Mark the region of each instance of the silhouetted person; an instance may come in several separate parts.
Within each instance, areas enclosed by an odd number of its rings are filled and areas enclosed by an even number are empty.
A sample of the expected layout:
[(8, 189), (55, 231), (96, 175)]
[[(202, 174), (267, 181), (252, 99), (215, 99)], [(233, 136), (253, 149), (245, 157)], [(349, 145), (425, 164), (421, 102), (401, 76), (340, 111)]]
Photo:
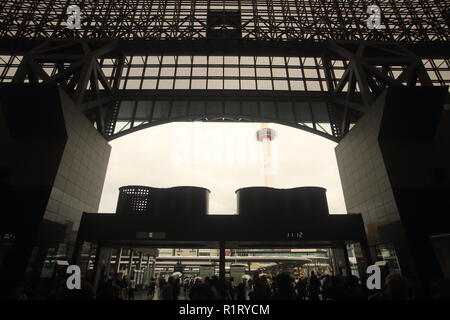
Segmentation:
[(210, 279), (209, 277), (205, 277), (204, 285), (207, 286), (208, 290), (208, 291), (210, 294), (209, 298), (213, 300), (219, 300), (220, 298), (220, 297), (219, 293), (214, 284), (215, 284), (215, 280), (216, 278), (219, 279), (215, 276), (214, 276)]
[(126, 276), (124, 276), (120, 282), (121, 290), (122, 288), (121, 292), (122, 298), (125, 299), (127, 298), (127, 294), (128, 282), (129, 282)]
[(136, 289), (136, 281), (133, 276), (128, 284), (128, 300), (135, 300), (134, 294)]
[[(174, 278), (173, 276), (172, 280), (173, 292), (173, 300), (178, 300), (179, 294), (180, 296), (181, 286), (181, 282), (180, 278)], [(168, 280), (170, 281), (170, 279)]]
[[(199, 278), (198, 277), (190, 290), (189, 294), (189, 298), (192, 300), (211, 300), (213, 299), (213, 295), (211, 289), (211, 285), (205, 282), (206, 283), (202, 283), (201, 279)], [(204, 279), (209, 281), (209, 277)]]
[(111, 279), (107, 276), (105, 276), (99, 281), (96, 298), (98, 300), (107, 300), (111, 298), (111, 291), (112, 279), (111, 282), (109, 280)]
[(190, 300), (201, 300), (201, 289), (200, 284), (201, 286), (201, 280), (198, 278), (196, 278), (191, 286), (190, 290), (189, 291), (189, 296)]
[(245, 277), (238, 285), (236, 289), (236, 293), (237, 295), (236, 299), (239, 300), (247, 300), (246, 292), (247, 284), (247, 280)]
[(321, 285), (322, 298), (323, 300), (327, 300), (330, 299), (329, 293), (330, 285), (330, 277), (329, 275), (325, 275), (323, 278), (322, 287)]
[(151, 298), (149, 299), (153, 299), (155, 291), (156, 286), (156, 282), (155, 278), (152, 277), (150, 280), (148, 288), (148, 296)]
[(111, 288), (112, 295), (111, 300), (122, 300), (122, 296), (121, 298), (122, 293), (122, 289), (119, 282), (119, 279), (114, 279), (116, 280), (113, 280)]
[(330, 278), (327, 293), (327, 297), (332, 300), (348, 300), (350, 297), (349, 290), (347, 286), (347, 282), (343, 276), (332, 276)]
[(216, 298), (216, 300), (225, 300), (225, 298), (227, 294), (226, 282), (220, 279), (215, 275), (214, 274), (211, 281), (213, 294), (213, 298)]
[(166, 287), (167, 282), (164, 278), (160, 278), (158, 286), (159, 288), (159, 292), (158, 299), (161, 300), (171, 300), (172, 298), (171, 294), (172, 294), (172, 290), (171, 292), (170, 297), (169, 299), (164, 299), (168, 296), (165, 297), (163, 292)]
[(307, 296), (307, 279), (305, 278), (300, 278), (297, 283), (297, 292), (301, 300), (305, 300)]
[(309, 300), (319, 300), (320, 284), (320, 282), (316, 275), (315, 275), (314, 271), (311, 271), (311, 275), (308, 281), (308, 296)]
[(277, 284), (277, 288), (276, 292), (272, 295), (271, 299), (274, 300), (298, 300), (299, 298), (295, 291), (295, 282), (292, 276), (287, 272), (283, 272), (278, 275), (275, 279), (275, 280)]
[(386, 277), (385, 284), (385, 288), (384, 286), (383, 292), (370, 296), (369, 300), (409, 300), (409, 284), (407, 279), (399, 273), (392, 273)]
[(271, 296), (271, 290), (268, 284), (267, 279), (265, 276), (260, 276), (262, 277), (257, 276), (259, 277), (255, 277), (254, 286), (254, 299), (257, 300), (268, 300)]
[(361, 285), (361, 290), (362, 288), (364, 300), (366, 300), (373, 294), (369, 288), (367, 286), (367, 281), (368, 277), (367, 276), (363, 274), (361, 277), (360, 281)]
[(230, 277), (230, 279), (226, 281), (226, 291), (225, 300), (234, 300), (234, 289), (233, 284), (234, 278), (232, 277)]
[(161, 277), (160, 279), (159, 277), (158, 286), (160, 289), (166, 284), (166, 280), (165, 279)]
[(101, 290), (99, 289), (97, 295), (97, 299), (100, 300), (115, 300), (120, 296), (116, 296), (114, 295), (118, 292), (117, 288), (114, 288), (114, 286), (119, 287), (115, 278), (114, 281), (111, 277), (107, 276), (104, 280)]
[(254, 293), (254, 282), (252, 278), (250, 278), (247, 282), (246, 294), (247, 300), (255, 300)]
[(353, 300), (367, 300), (366, 291), (360, 283), (358, 277), (352, 275), (348, 277), (347, 276), (348, 297), (348, 299)]
[(174, 300), (174, 295), (173, 297), (174, 291), (174, 281), (173, 277), (170, 277), (166, 283), (165, 280), (162, 287), (160, 287), (160, 299), (163, 300)]
[(186, 278), (183, 283), (185, 297), (188, 293), (190, 288), (190, 282), (189, 278)]

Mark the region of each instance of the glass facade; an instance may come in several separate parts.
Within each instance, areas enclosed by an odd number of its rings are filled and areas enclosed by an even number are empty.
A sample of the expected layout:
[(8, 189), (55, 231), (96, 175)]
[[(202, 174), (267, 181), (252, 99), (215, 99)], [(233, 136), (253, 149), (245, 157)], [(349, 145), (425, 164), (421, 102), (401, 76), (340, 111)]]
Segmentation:
[(385, 261), (388, 263), (389, 271), (392, 272), (401, 272), (400, 266), (397, 257), (395, 249), (393, 245), (393, 244), (388, 243), (386, 244), (381, 244), (376, 246), (377, 258), (377, 260)]

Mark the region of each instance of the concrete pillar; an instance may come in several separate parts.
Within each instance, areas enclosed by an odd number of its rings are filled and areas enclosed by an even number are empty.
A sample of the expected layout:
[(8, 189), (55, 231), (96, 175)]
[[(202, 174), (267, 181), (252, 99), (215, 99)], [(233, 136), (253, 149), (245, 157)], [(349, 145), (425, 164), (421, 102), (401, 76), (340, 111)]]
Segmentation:
[(154, 277), (155, 273), (156, 259), (153, 257), (154, 258), (152, 262), (152, 268), (150, 274), (150, 278)]
[(109, 275), (110, 271), (112, 255), (113, 251), (113, 248), (108, 248), (108, 252), (105, 268), (105, 275)]
[(98, 291), (97, 290), (98, 285), (99, 281), (104, 274), (107, 259), (109, 258), (111, 248), (109, 248), (105, 247), (98, 243), (97, 247), (95, 261), (92, 278), (92, 284), (94, 288), (94, 292)]
[[(0, 149), (2, 153), (0, 159), (2, 179), (2, 208), (0, 216), (0, 224), (2, 231), (14, 234), (14, 244), (10, 249), (5, 251), (0, 263), (0, 297), (6, 297), (14, 293), (15, 287), (24, 281), (29, 282), (31, 286), (38, 285), (42, 267), (42, 262), (34, 260), (42, 255), (36, 255), (39, 247), (51, 244), (60, 248), (62, 254), (72, 258), (71, 264), (79, 264), (77, 260), (80, 247), (76, 247), (76, 234), (83, 211), (96, 212), (99, 204), (110, 151), (110, 147), (107, 142), (96, 130), (93, 125), (57, 84), (0, 83)], [(96, 174), (89, 179), (78, 179), (82, 175), (92, 171)], [(96, 156), (95, 161), (83, 155), (95, 152)], [(81, 155), (74, 161), (74, 154)], [(79, 190), (89, 190), (89, 193), (83, 193)], [(99, 186), (92, 189), (92, 185)]]
[[(442, 271), (430, 242), (430, 236), (450, 231), (450, 219), (448, 214), (450, 182), (445, 178), (449, 171), (450, 153), (448, 148), (449, 116), (443, 107), (449, 88), (427, 86), (413, 87), (399, 87), (393, 86), (384, 91), (377, 100), (336, 147), (336, 156), (348, 213), (358, 213), (362, 215), (372, 256), (366, 253), (367, 257), (376, 258), (376, 249), (380, 246), (389, 246), (394, 249), (401, 273), (414, 283), (416, 297), (427, 296), (432, 283), (442, 277)], [(364, 252), (370, 251), (363, 245)]]
[(220, 241), (219, 246), (219, 279), (224, 280), (225, 278), (225, 261), (226, 263), (225, 254), (225, 245), (226, 245), (225, 241)]
[(120, 269), (120, 265), (122, 254), (123, 248), (120, 248), (116, 258), (116, 273), (119, 273)]
[(128, 273), (128, 277), (130, 280), (131, 276), (132, 269), (133, 257), (133, 253), (134, 253), (132, 249), (128, 249), (130, 250), (129, 256)]
[(151, 272), (150, 265), (151, 261), (150, 259), (150, 255), (146, 254), (146, 268), (147, 272), (146, 270), (147, 276), (146, 281), (147, 281), (146, 283), (147, 285), (150, 280)]
[(142, 278), (142, 262), (143, 254), (141, 251), (139, 254), (139, 261), (138, 265), (136, 269), (137, 270), (139, 271), (138, 274), (136, 281), (137, 284), (141, 284)]
[(368, 266), (373, 264), (373, 261), (370, 249), (368, 244), (367, 239), (362, 240), (364, 241), (360, 241), (360, 246), (366, 260)]
[(71, 264), (74, 265), (79, 265), (79, 261), (81, 253), (83, 246), (83, 242), (80, 242), (77, 240), (74, 246), (73, 254), (72, 255), (71, 260)]
[(348, 253), (347, 255), (346, 250), (341, 244), (340, 246), (332, 249), (333, 250), (333, 254), (337, 268), (337, 274), (339, 274), (345, 276), (348, 274), (350, 267), (349, 268)]
[(333, 248), (328, 248), (328, 255), (330, 259), (330, 263), (332, 267), (333, 273), (335, 275), (337, 275), (339, 272), (336, 259)]
[(143, 254), (141, 251), (139, 254), (139, 259), (138, 268), (141, 269), (143, 260)]
[(342, 247), (344, 258), (344, 267), (346, 272), (346, 276), (350, 276), (351, 274), (351, 268), (348, 253), (347, 248), (345, 240), (341, 245)]

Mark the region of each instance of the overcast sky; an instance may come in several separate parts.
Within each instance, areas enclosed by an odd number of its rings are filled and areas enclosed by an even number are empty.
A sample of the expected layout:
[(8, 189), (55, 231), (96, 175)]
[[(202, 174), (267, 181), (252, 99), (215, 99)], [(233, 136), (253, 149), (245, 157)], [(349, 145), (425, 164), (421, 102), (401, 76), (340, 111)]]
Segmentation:
[[(236, 213), (235, 189), (243, 187), (264, 185), (262, 146), (255, 138), (255, 132), (262, 127), (259, 123), (218, 123), (185, 122), (167, 124), (139, 131), (111, 141), (112, 150), (102, 197), (99, 212), (115, 212), (119, 187), (126, 185), (142, 185), (156, 187), (186, 186), (188, 185), (204, 187), (210, 189), (210, 213)], [(318, 186), (326, 188), (330, 213), (337, 214), (346, 213), (345, 205), (334, 150), (336, 143), (302, 130), (275, 124), (269, 126), (277, 131), (278, 136), (271, 144), (275, 187), (284, 188), (303, 186)]]

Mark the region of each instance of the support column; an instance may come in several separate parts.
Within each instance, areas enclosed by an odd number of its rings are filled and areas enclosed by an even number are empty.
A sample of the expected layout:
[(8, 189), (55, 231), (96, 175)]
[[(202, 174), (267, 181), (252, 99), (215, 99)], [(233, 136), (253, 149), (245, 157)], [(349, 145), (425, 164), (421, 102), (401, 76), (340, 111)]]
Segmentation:
[(155, 274), (156, 258), (153, 258), (152, 265), (151, 273), (150, 274), (150, 278), (153, 278)]
[(337, 268), (338, 274), (346, 276), (345, 275), (345, 273), (348, 273), (349, 266), (348, 265), (348, 255), (342, 244), (337, 247), (333, 248), (333, 254)]
[[(330, 263), (332, 267), (333, 273), (335, 275), (337, 275), (339, 270), (338, 269), (337, 263), (335, 255), (334, 250), (333, 248), (328, 248), (328, 254), (330, 259)], [(309, 272), (308, 275), (309, 277)]]
[(103, 275), (105, 270), (106, 260), (110, 253), (111, 248), (107, 248), (103, 246), (100, 244), (98, 244), (97, 247), (95, 261), (92, 277), (92, 284), (94, 288), (94, 292), (98, 291), (97, 290), (97, 287), (100, 279)]
[(75, 243), (71, 259), (71, 265), (79, 265), (79, 261), (81, 254), (83, 246), (83, 242), (77, 239), (76, 243)]
[(347, 274), (346, 275), (346, 276), (350, 276), (351, 274), (351, 268), (348, 253), (347, 248), (345, 240), (342, 244), (343, 253), (344, 257), (344, 266)]
[(143, 276), (142, 271), (141, 273), (142, 269), (141, 270), (142, 266), (142, 262), (143, 254), (141, 251), (139, 254), (139, 261), (138, 265), (137, 270), (139, 270), (138, 277), (139, 275), (139, 279), (135, 282), (137, 282), (137, 284), (141, 284)]
[(360, 244), (361, 248), (366, 260), (368, 266), (373, 264), (373, 261), (370, 249), (368, 244), (367, 239), (362, 240), (364, 241), (360, 241)]
[(108, 250), (108, 254), (105, 267), (105, 275), (109, 276), (111, 263), (112, 256), (113, 250), (113, 248), (109, 248)]
[(123, 248), (120, 248), (116, 258), (116, 273), (119, 273), (120, 269), (120, 265), (121, 259)]
[(365, 243), (363, 239), (362, 238), (360, 241), (354, 242), (352, 244), (354, 248), (355, 257), (359, 275), (359, 277), (365, 277), (366, 275), (367, 267), (372, 264), (372, 260), (370, 250), (366, 240)]
[[(14, 235), (14, 245), (4, 252), (4, 258), (0, 262), (0, 296), (7, 297), (15, 293), (16, 286), (29, 281), (39, 281), (41, 274), (41, 264), (34, 259), (37, 248), (49, 244), (60, 247), (60, 254), (71, 258), (70, 264), (80, 265), (79, 258), (83, 242), (76, 242), (75, 237), (84, 211), (97, 212), (111, 147), (104, 138), (100, 136), (89, 120), (57, 84), (43, 83), (1, 83), (0, 88), (0, 150), (6, 150), (1, 157), (2, 180), (1, 184), (2, 204), (0, 223), (3, 232)], [(73, 154), (89, 154), (96, 151), (95, 162), (89, 157), (81, 157), (73, 162)], [(90, 180), (77, 178), (81, 175), (92, 171), (96, 173)], [(89, 193), (81, 194), (77, 191), (90, 189)], [(81, 188), (73, 188), (74, 184)], [(85, 133), (80, 137), (79, 132)], [(74, 197), (79, 201), (73, 202)], [(31, 130), (24, 130), (25, 126)]]
[[(95, 261), (92, 274), (91, 277), (91, 281), (94, 286), (95, 286), (95, 282), (97, 278), (97, 275), (99, 271), (100, 263), (100, 259), (99, 259), (101, 252), (101, 245), (99, 244), (97, 244), (95, 257)], [(89, 259), (88, 261), (88, 269), (89, 267)], [(91, 250), (92, 252), (92, 249)], [(89, 258), (90, 260), (90, 257)]]
[(132, 249), (128, 249), (130, 250), (129, 256), (128, 273), (128, 279), (132, 278), (131, 277), (132, 266), (133, 260), (133, 251)]
[(150, 261), (150, 256), (147, 254), (144, 255), (146, 259), (145, 266), (144, 278), (143, 283), (144, 285), (149, 283), (150, 277), (150, 267), (149, 269)]
[[(388, 246), (395, 251), (401, 273), (413, 284), (415, 296), (423, 298), (428, 297), (433, 282), (442, 277), (442, 269), (430, 243), (430, 236), (450, 231), (448, 214), (450, 185), (445, 173), (449, 170), (450, 156), (448, 149), (448, 135), (449, 129), (448, 114), (443, 107), (449, 88), (427, 86), (409, 87), (392, 86), (381, 94), (377, 100), (336, 147), (336, 156), (340, 174), (347, 211), (351, 213), (361, 213), (364, 222), (368, 241), (372, 255), (368, 254), (369, 249), (362, 243), (362, 249), (370, 260), (377, 258), (376, 246)], [(370, 190), (370, 192), (358, 192), (358, 190)], [(370, 155), (369, 162), (364, 155)], [(407, 116), (408, 121), (400, 121)], [(410, 84), (414, 84), (414, 78)]]
[(225, 256), (225, 241), (220, 241), (219, 246), (219, 279), (221, 280), (225, 280), (225, 261), (226, 263)]

